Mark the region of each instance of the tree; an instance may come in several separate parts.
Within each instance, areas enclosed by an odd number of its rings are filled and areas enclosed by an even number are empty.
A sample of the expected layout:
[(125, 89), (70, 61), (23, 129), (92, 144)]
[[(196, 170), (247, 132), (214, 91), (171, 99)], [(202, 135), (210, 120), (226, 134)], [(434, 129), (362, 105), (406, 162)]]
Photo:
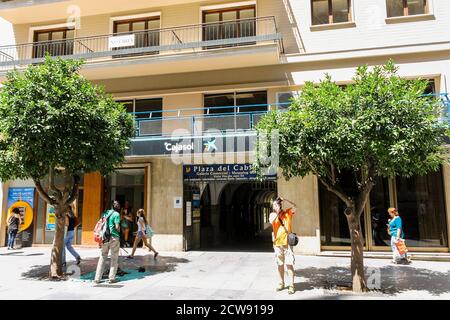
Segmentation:
[[(127, 114), (123, 105), (117, 103), (99, 87), (92, 84), (79, 73), (83, 61), (54, 59), (47, 56), (43, 64), (28, 67), (23, 73), (16, 71), (9, 72), (0, 92), (0, 180), (32, 179), (40, 195), (49, 205), (54, 207), (57, 222), (51, 257), (50, 270), (51, 277), (58, 278), (62, 276), (61, 256), (64, 249), (64, 234), (65, 216), (68, 212), (69, 205), (75, 201), (81, 176), (85, 173), (96, 172), (106, 175), (122, 162), (130, 143), (130, 138), (134, 136), (134, 125), (132, 116)], [(59, 185), (54, 181), (58, 178), (64, 182)]]
[[(279, 166), (286, 179), (297, 176), (302, 177), (314, 173), (322, 184), (345, 204), (345, 211), (351, 238), (351, 269), (353, 290), (359, 292), (367, 290), (364, 272), (363, 252), (364, 242), (360, 220), (370, 193), (375, 184), (375, 177), (387, 177), (421, 175), (437, 170), (444, 161), (444, 137), (448, 129), (447, 124), (440, 120), (442, 109), (439, 99), (423, 95), (427, 85), (425, 80), (407, 80), (398, 76), (396, 66), (391, 61), (382, 66), (377, 66), (372, 69), (362, 66), (358, 68), (351, 84), (344, 88), (336, 85), (328, 75), (317, 85), (306, 83), (299, 97), (293, 101), (288, 111), (268, 113), (257, 126), (258, 134), (267, 134), (277, 130), (279, 135)], [(354, 173), (358, 194), (346, 194), (339, 178), (340, 173), (349, 170)], [(259, 172), (265, 167), (257, 155), (255, 167)], [(261, 154), (264, 150), (259, 148), (256, 153)]]

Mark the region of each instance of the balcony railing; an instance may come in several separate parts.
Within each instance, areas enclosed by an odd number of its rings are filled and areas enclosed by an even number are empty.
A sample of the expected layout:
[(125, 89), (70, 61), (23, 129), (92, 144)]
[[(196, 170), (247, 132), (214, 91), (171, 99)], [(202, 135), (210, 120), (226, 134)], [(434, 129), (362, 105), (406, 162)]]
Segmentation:
[[(271, 110), (281, 110), (289, 106), (289, 103), (281, 103), (277, 104), (261, 104), (237, 106), (230, 106), (203, 108), (196, 108), (173, 110), (159, 110), (151, 112), (135, 112), (136, 122), (136, 137), (148, 137), (189, 136), (203, 135), (209, 132), (242, 132), (254, 130), (256, 125), (265, 113)], [(160, 115), (164, 116), (153, 117), (154, 114)], [(233, 108), (232, 112), (228, 111)]]
[[(196, 108), (168, 110), (157, 110), (150, 112), (134, 112), (136, 124), (136, 137), (159, 137), (182, 136), (203, 136), (209, 132), (214, 134), (219, 132), (223, 133), (244, 132), (249, 132), (253, 130), (264, 114), (271, 110), (285, 111), (289, 107), (290, 103), (279, 103), (275, 104), (260, 104), (237, 106), (222, 106), (206, 108)], [(450, 99), (448, 93), (440, 93), (423, 95), (439, 99), (442, 104), (442, 112), (441, 121), (450, 121)]]
[(271, 43), (277, 44), (282, 52), (282, 36), (278, 33), (274, 16), (257, 18), (228, 21), (142, 31), (137, 32), (103, 35), (60, 40), (56, 41), (38, 42), (0, 47), (0, 71), (42, 62), (45, 54), (67, 58), (80, 58), (85, 59), (87, 63), (91, 62), (118, 59), (131, 56), (154, 55), (170, 55), (230, 47)]

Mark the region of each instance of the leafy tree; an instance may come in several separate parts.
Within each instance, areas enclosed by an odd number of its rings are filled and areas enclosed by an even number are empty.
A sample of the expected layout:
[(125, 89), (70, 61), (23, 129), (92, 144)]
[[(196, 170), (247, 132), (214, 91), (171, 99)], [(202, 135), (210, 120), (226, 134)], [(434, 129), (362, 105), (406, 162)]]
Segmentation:
[[(51, 257), (50, 276), (59, 278), (62, 274), (61, 255), (63, 251), (65, 216), (68, 212), (69, 205), (75, 201), (81, 176), (85, 173), (98, 171), (105, 175), (111, 172), (123, 161), (127, 149), (134, 134), (133, 116), (127, 114), (123, 106), (117, 103), (99, 87), (92, 84), (79, 73), (83, 61), (54, 59), (47, 56), (43, 64), (29, 67), (22, 73), (15, 71), (9, 72), (0, 92), (0, 180), (33, 179), (40, 196), (50, 205), (54, 207), (57, 221)], [(58, 186), (54, 181), (57, 177), (64, 182)]]
[[(360, 219), (376, 177), (387, 177), (421, 175), (437, 170), (444, 161), (444, 137), (448, 128), (446, 123), (440, 120), (442, 107), (438, 99), (423, 95), (428, 81), (420, 80), (407, 80), (398, 76), (396, 66), (391, 61), (382, 66), (377, 66), (372, 69), (362, 66), (358, 68), (351, 84), (344, 88), (337, 86), (328, 75), (320, 84), (307, 83), (298, 98), (294, 99), (288, 111), (284, 112), (271, 112), (262, 119), (257, 128), (259, 134), (266, 134), (278, 129), (279, 137), (279, 165), (286, 179), (297, 176), (304, 177), (309, 174), (315, 174), (322, 184), (345, 204), (345, 211), (351, 238), (351, 267), (353, 291), (367, 291), (364, 273), (363, 251), (364, 241), (360, 223)], [(355, 195), (346, 193), (340, 180), (340, 173), (349, 170), (354, 172), (354, 182), (359, 192)], [(257, 155), (255, 166), (260, 172), (264, 167)], [(257, 152), (261, 154), (263, 150), (258, 148)]]

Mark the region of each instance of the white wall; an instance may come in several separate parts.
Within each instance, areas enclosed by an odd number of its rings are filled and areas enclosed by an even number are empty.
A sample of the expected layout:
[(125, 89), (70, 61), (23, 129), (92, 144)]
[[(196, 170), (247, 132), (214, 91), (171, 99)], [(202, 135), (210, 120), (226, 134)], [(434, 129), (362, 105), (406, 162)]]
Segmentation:
[[(386, 0), (352, 0), (353, 6), (353, 20), (357, 27), (329, 30), (311, 31), (311, 0), (277, 0), (284, 3), (284, 10), (291, 12), (294, 19), (288, 24), (279, 17), (278, 23), (282, 32), (289, 32), (291, 27), (297, 27), (307, 53), (325, 52), (391, 46), (450, 41), (450, 0), (429, 0), (431, 7), (431, 12), (434, 16), (435, 20), (408, 22), (388, 24), (385, 20), (387, 16), (386, 7)], [(274, 0), (258, 0), (262, 3), (268, 3)]]
[(9, 45), (14, 44), (14, 39), (12, 25), (8, 22), (2, 18), (0, 16), (0, 46)]

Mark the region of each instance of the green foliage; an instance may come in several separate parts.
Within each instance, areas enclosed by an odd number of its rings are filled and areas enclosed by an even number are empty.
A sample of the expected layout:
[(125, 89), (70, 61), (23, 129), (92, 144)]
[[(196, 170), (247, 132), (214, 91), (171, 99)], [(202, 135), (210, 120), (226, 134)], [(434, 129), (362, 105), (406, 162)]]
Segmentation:
[(89, 172), (99, 171), (103, 174), (107, 174), (123, 161), (127, 149), (134, 134), (133, 116), (127, 114), (123, 106), (116, 102), (99, 87), (92, 84), (79, 74), (82, 61), (54, 59), (47, 56), (43, 64), (29, 67), (22, 73), (15, 71), (10, 72), (0, 91), (0, 180), (35, 178), (40, 179), (49, 173), (49, 168), (64, 168), (67, 175), (78, 175)]
[[(444, 137), (448, 129), (447, 123), (440, 120), (442, 106), (439, 99), (423, 96), (428, 81), (422, 80), (407, 80), (398, 76), (396, 67), (391, 61), (386, 64), (369, 69), (366, 65), (359, 67), (353, 79), (353, 83), (344, 88), (337, 86), (328, 75), (320, 84), (306, 83), (299, 98), (295, 99), (287, 112), (270, 112), (259, 122), (257, 130), (262, 133), (278, 130), (280, 135), (279, 156), (279, 164), (286, 178), (314, 174), (333, 183), (335, 173), (347, 169), (362, 173), (366, 172), (370, 166), (375, 174), (384, 177), (422, 175), (438, 169), (443, 160), (444, 148)], [(262, 169), (262, 164), (257, 161), (255, 165), (257, 169)]]

